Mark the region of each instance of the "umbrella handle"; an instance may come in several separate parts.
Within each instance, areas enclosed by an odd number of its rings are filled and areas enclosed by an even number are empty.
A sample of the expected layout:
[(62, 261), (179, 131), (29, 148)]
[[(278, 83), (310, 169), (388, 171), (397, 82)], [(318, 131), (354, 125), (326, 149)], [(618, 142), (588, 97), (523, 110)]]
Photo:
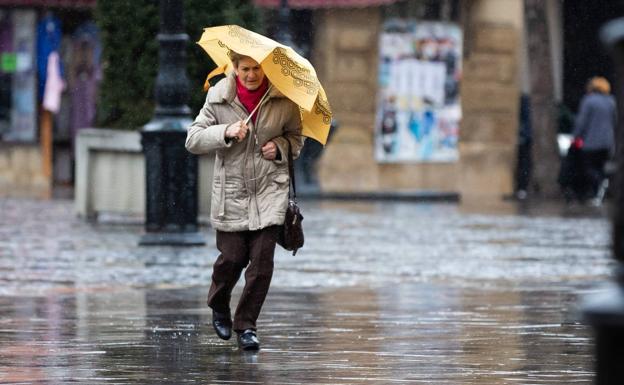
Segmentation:
[(256, 107), (255, 107), (246, 119), (245, 118), (244, 124), (247, 125), (251, 119), (254, 114), (262, 104), (265, 100), (269, 93), (272, 87), (270, 84), (267, 90)]

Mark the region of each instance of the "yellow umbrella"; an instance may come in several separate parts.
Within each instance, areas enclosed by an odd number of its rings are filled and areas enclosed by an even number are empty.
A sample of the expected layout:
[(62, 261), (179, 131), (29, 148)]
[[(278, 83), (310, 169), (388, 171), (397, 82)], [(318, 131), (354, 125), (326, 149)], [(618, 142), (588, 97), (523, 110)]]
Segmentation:
[(232, 51), (251, 57), (260, 64), (269, 80), (279, 91), (299, 106), (301, 115), (303, 135), (314, 139), (325, 145), (329, 131), (331, 120), (331, 110), (324, 90), (317, 77), (315, 70), (308, 60), (298, 54), (291, 48), (264, 36), (235, 25), (216, 26), (205, 29), (198, 43), (209, 55), (218, 67), (210, 73), (206, 81), (205, 88), (209, 87), (208, 80), (217, 75), (234, 69), (227, 52)]

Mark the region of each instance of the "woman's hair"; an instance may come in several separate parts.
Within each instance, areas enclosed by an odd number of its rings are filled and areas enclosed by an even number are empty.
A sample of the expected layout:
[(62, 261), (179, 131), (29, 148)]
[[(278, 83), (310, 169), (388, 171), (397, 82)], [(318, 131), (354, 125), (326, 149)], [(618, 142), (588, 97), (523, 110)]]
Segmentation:
[(606, 78), (597, 76), (590, 79), (588, 83), (587, 88), (588, 92), (599, 92), (605, 94), (609, 94), (611, 90), (610, 84)]
[(230, 50), (229, 52), (228, 50), (228, 55), (235, 67), (238, 67), (239, 61), (243, 59), (244, 58), (248, 57), (248, 56), (240, 54), (234, 51)]

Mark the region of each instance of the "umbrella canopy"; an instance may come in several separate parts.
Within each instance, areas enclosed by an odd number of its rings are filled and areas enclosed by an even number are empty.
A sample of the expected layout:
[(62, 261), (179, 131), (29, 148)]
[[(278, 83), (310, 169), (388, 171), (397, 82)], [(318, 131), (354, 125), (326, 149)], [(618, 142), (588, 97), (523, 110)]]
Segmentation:
[(274, 87), (299, 106), (302, 120), (303, 134), (318, 141), (325, 145), (329, 131), (331, 120), (331, 110), (324, 90), (317, 77), (316, 72), (310, 62), (290, 48), (264, 36), (235, 25), (216, 26), (205, 29), (198, 43), (209, 55), (218, 67), (208, 75), (208, 79), (218, 74), (233, 70), (233, 65), (228, 56), (229, 50), (252, 58), (260, 64), (266, 76)]

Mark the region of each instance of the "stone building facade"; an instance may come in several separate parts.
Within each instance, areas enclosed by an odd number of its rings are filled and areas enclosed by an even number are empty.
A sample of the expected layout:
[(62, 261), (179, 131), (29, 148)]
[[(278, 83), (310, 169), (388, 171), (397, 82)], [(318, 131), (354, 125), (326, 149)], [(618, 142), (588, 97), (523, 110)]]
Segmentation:
[(41, 148), (37, 145), (27, 144), (22, 145), (5, 144), (0, 143), (0, 197), (5, 196), (20, 197), (43, 198), (47, 198), (51, 196), (51, 188), (50, 175), (44, 171)]
[[(317, 166), (321, 190), (328, 193), (443, 192), (458, 193), (462, 199), (487, 197), (498, 199), (513, 193), (518, 123), (518, 106), (523, 83), (523, 44), (523, 0), (447, 0), (442, 3), (455, 3), (460, 9), (458, 21), (463, 33), (463, 67), (461, 83), (462, 118), (459, 133), (459, 159), (453, 162), (393, 163), (378, 162), (374, 155), (375, 123), (378, 88), (379, 38), (391, 1), (369, 1), (369, 6), (319, 7), (322, 2), (299, 0), (297, 5), (304, 8), (306, 3), (315, 3), (311, 9), (314, 38), (310, 57), (327, 92), (336, 119), (340, 125), (325, 148)], [(50, 196), (50, 171), (42, 167), (44, 155), (38, 145), (18, 146), (0, 144), (0, 195)]]
[(521, 48), (523, 44), (523, 2), (519, 0), (481, 0), (468, 3), (464, 29), (467, 44), (464, 54), (464, 75), (461, 94), (463, 114), (460, 132), (460, 158), (458, 169), (457, 187), (464, 199), (482, 196), (502, 197), (513, 193), (516, 158), (521, 72)]
[(462, 198), (488, 196), (499, 198), (512, 194), (516, 152), (520, 69), (523, 13), (522, 0), (469, 0), (461, 3), (461, 24), (464, 34), (463, 75), (461, 89), (462, 118), (460, 128), (459, 161), (444, 163), (378, 163), (373, 153), (377, 88), (378, 54), (378, 39), (384, 19), (383, 7), (351, 8), (318, 10), (315, 15), (315, 41), (319, 42), (312, 59), (324, 84), (340, 127), (325, 150), (319, 165), (320, 182), (323, 192), (415, 192), (419, 191), (458, 192)]

